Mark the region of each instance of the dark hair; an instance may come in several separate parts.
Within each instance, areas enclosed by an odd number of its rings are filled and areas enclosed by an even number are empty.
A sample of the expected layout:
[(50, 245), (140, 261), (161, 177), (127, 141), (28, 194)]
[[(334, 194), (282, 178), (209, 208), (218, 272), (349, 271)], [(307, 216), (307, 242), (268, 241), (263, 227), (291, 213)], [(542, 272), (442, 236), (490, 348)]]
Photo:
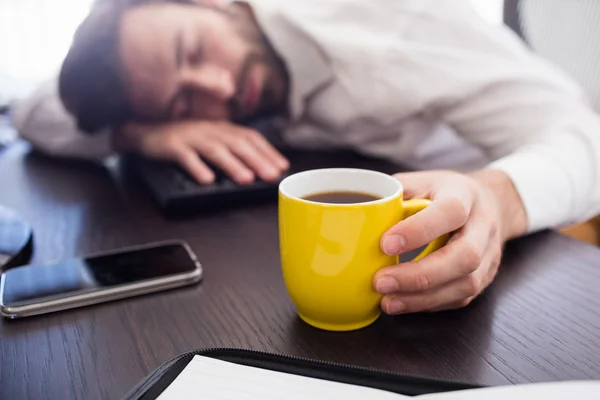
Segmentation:
[(76, 118), (79, 129), (85, 132), (92, 133), (104, 128), (121, 124), (131, 117), (131, 109), (124, 80), (123, 67), (118, 53), (120, 24), (121, 16), (131, 3), (119, 1), (99, 1), (94, 6), (87, 17), (78, 28), (74, 36), (72, 45), (62, 65), (59, 77), (59, 89), (60, 97), (66, 109)]
[(71, 46), (63, 62), (59, 76), (59, 92), (61, 100), (66, 109), (76, 118), (78, 129), (88, 133), (93, 133), (101, 129), (122, 124), (133, 116), (132, 110), (124, 78), (123, 64), (119, 52), (119, 39), (121, 18), (125, 11), (136, 6), (154, 3), (175, 3), (189, 5), (196, 4), (194, 0), (96, 0), (89, 14), (77, 29)]

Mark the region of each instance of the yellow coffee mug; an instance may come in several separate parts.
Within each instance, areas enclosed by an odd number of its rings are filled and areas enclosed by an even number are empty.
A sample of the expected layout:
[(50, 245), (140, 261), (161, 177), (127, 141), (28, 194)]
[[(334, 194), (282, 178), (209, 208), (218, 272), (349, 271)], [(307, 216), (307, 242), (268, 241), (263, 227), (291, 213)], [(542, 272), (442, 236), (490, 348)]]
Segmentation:
[[(301, 319), (314, 327), (335, 331), (347, 331), (362, 328), (374, 322), (381, 315), (380, 304), (381, 296), (374, 290), (372, 282), (375, 273), (381, 268), (398, 263), (398, 256), (388, 256), (380, 250), (380, 241), (383, 234), (397, 222), (427, 207), (429, 200), (420, 199), (403, 201), (403, 186), (390, 175), (374, 171), (357, 169), (317, 169), (294, 174), (284, 179), (279, 186), (279, 228), (282, 269), (285, 284)], [(330, 192), (358, 192), (372, 195), (379, 199), (355, 204), (336, 204), (311, 201), (304, 198), (312, 195)], [(431, 242), (417, 258), (427, 255), (443, 246), (447, 240), (446, 235)]]

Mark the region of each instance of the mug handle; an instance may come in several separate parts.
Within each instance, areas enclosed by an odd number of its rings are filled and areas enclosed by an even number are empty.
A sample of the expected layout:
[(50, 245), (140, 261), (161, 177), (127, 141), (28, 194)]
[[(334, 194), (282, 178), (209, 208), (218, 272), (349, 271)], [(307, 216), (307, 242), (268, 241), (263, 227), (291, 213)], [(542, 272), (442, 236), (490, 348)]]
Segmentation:
[[(403, 201), (403, 207), (404, 213), (403, 220), (413, 215), (422, 210), (431, 204), (431, 200), (425, 199), (412, 199)], [(412, 261), (416, 261), (430, 254), (444, 246), (447, 242), (449, 237), (448, 233), (441, 236), (435, 239), (430, 243), (427, 246), (422, 252), (415, 257)]]

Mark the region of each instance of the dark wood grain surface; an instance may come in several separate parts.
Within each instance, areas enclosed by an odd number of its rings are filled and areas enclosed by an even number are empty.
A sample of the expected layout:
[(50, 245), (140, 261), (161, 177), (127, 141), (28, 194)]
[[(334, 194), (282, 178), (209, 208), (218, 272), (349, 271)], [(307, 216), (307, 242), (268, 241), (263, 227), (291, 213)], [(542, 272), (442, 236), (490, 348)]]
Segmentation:
[(276, 203), (264, 204), (173, 221), (162, 217), (144, 191), (115, 168), (49, 160), (29, 153), (25, 144), (18, 144), (0, 153), (0, 204), (15, 208), (31, 221), (35, 230), (34, 262), (48, 262), (77, 255), (165, 239), (182, 238), (189, 242), (204, 266), (205, 278), (201, 285), (102, 305), (14, 321), (0, 320), (0, 399), (117, 399), (161, 363), (182, 352), (199, 348), (232, 346), (387, 369), (422, 376), (489, 385), (600, 377), (600, 251), (554, 233), (542, 233), (509, 244), (497, 279), (484, 295), (464, 310), (443, 313), (384, 317), (368, 328), (350, 333), (334, 333), (315, 330), (298, 320), (284, 287), (279, 268)]

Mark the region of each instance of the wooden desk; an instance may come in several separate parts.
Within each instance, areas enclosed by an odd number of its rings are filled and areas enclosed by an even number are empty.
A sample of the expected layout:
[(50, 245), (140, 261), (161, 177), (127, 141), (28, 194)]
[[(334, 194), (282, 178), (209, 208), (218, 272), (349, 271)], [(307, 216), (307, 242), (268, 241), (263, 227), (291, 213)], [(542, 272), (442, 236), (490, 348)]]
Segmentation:
[(153, 369), (176, 354), (197, 348), (232, 346), (375, 367), (417, 375), (489, 385), (585, 378), (600, 379), (600, 251), (554, 233), (543, 233), (509, 244), (497, 279), (483, 296), (466, 309), (446, 313), (384, 317), (366, 329), (350, 333), (334, 333), (315, 330), (298, 320), (284, 287), (279, 268), (276, 203), (174, 221), (163, 219), (139, 187), (126, 184), (126, 179), (108, 170), (80, 164), (60, 163), (27, 154), (27, 146), (18, 144), (0, 154), (0, 203), (17, 209), (33, 223), (35, 231), (34, 263), (164, 239), (182, 238), (188, 241), (205, 267), (205, 280), (198, 286), (106, 304), (22, 320), (0, 322), (0, 399), (117, 399)]

